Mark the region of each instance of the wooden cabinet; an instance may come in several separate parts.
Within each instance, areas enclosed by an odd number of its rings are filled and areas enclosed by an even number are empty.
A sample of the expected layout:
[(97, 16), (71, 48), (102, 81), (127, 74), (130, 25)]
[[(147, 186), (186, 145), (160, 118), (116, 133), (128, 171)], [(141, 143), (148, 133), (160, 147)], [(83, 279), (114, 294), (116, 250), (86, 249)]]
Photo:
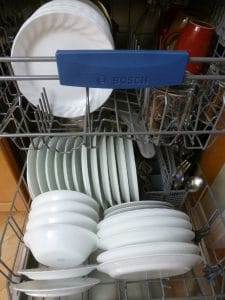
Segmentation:
[(4, 138), (0, 140), (0, 211), (9, 211), (11, 204), (13, 200), (15, 201), (15, 210), (22, 211), (26, 209), (28, 200), (28, 194), (26, 190), (25, 186), (23, 182), (19, 185), (18, 191), (14, 200), (13, 198), (19, 181), (21, 171), (20, 170), (17, 163), (16, 158), (13, 152), (7, 139)]

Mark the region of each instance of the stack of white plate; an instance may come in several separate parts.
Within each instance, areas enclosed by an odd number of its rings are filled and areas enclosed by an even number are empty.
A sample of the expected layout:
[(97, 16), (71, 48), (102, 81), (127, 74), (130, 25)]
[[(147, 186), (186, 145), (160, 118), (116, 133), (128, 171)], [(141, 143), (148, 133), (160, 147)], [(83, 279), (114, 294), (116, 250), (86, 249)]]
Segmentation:
[[(11, 53), (11, 56), (18, 57), (47, 57), (55, 56), (57, 50), (72, 50), (113, 49), (114, 45), (109, 24), (101, 10), (90, 1), (86, 0), (54, 0), (40, 7), (21, 27), (14, 40)], [(55, 116), (70, 118), (81, 116), (85, 114), (86, 110), (86, 89), (81, 87), (75, 87), (61, 86), (57, 80), (34, 80), (32, 81), (19, 81), (18, 85), (21, 92), (32, 104), (37, 105), (44, 86), (46, 89), (51, 110)], [(16, 75), (57, 75), (58, 73), (56, 62), (27, 62), (12, 63), (13, 70)], [(90, 112), (92, 112), (100, 107), (108, 98), (113, 90), (109, 89), (96, 89), (90, 89), (89, 96)]]
[[(32, 199), (40, 194), (51, 190), (62, 189), (75, 190), (93, 197), (104, 208), (125, 202), (135, 201), (139, 201), (139, 193), (134, 153), (132, 140), (109, 136), (98, 137), (94, 136), (91, 141), (92, 145), (88, 148), (82, 144), (84, 139), (78, 137), (76, 138), (56, 137), (49, 139), (47, 146), (37, 139), (34, 139), (28, 152), (27, 161), (27, 176), (28, 186)], [(34, 146), (41, 150), (33, 150)]]
[(191, 242), (195, 236), (189, 218), (185, 213), (174, 209), (167, 203), (156, 201), (141, 201), (134, 203), (119, 205), (106, 211), (105, 219), (98, 224), (99, 248), (106, 250), (96, 258), (99, 263), (98, 270), (107, 274), (114, 278), (126, 280), (140, 280), (162, 278), (183, 274), (191, 270), (195, 265), (201, 261), (201, 256), (199, 256), (199, 248)]
[(100, 282), (100, 280), (95, 278), (80, 277), (88, 274), (95, 269), (95, 266), (87, 266), (83, 265), (76, 268), (66, 269), (52, 269), (40, 268), (36, 269), (22, 270), (19, 273), (36, 280), (27, 281), (17, 284), (13, 284), (12, 287), (14, 290), (22, 292), (30, 296), (35, 297), (57, 297), (68, 296), (85, 292), (92, 287)]
[(97, 237), (96, 233), (98, 218), (98, 205), (95, 200), (86, 195), (73, 191), (62, 190), (47, 192), (38, 196), (33, 201), (24, 237), (25, 245), (29, 247), (33, 255), (38, 262), (49, 267), (60, 268), (69, 268), (77, 266), (83, 263), (96, 248), (97, 244)]

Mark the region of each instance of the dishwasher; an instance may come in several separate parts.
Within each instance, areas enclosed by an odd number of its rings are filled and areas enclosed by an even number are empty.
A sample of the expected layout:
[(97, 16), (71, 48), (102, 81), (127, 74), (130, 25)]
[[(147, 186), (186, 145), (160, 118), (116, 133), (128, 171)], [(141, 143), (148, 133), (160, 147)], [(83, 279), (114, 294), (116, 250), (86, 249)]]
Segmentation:
[[(225, 80), (225, 4), (223, 0), (207, 1), (177, 0), (143, 1), (133, 0), (119, 1), (113, 0), (93, 1), (103, 12), (111, 27), (116, 50), (103, 54), (106, 58), (103, 72), (99, 67), (97, 75), (91, 74), (85, 90), (86, 95), (85, 112), (81, 118), (66, 118), (54, 115), (48, 97), (48, 89), (43, 88), (36, 105), (29, 102), (19, 89), (19, 81), (58, 80), (58, 74), (53, 74), (32, 76), (28, 74), (14, 74), (12, 65), (29, 61), (33, 64), (55, 62), (55, 57), (10, 57), (14, 39), (20, 27), (30, 15), (46, 1), (17, 1), (9, 0), (0, 2), (0, 67), (1, 71), (0, 82), (0, 137), (8, 141), (20, 166), (21, 171), (5, 224), (1, 234), (0, 247), (0, 281), (5, 283), (8, 292), (0, 300), (45, 299), (133, 300), (140, 299), (225, 299), (225, 234), (225, 217), (218, 205), (216, 198), (199, 163), (201, 153), (213, 146), (219, 136), (225, 133), (224, 108), (224, 86), (220, 83)], [(97, 147), (90, 142), (91, 138), (96, 137), (118, 137), (133, 141), (140, 200), (164, 201), (170, 203), (177, 209), (185, 212), (189, 215), (195, 235), (194, 242), (200, 249), (202, 261), (191, 270), (183, 275), (165, 278), (131, 281), (113, 279), (98, 271), (93, 271), (93, 277), (99, 278), (101, 282), (86, 292), (72, 296), (54, 297), (33, 297), (14, 290), (11, 286), (27, 279), (17, 272), (22, 269), (38, 267), (38, 263), (24, 242), (24, 234), (32, 201), (27, 184), (27, 156), (29, 151), (36, 151), (47, 145), (52, 137), (81, 138), (81, 144), (90, 149)], [(184, 72), (185, 67), (184, 60), (172, 62), (167, 54), (172, 52), (175, 35), (160, 37), (166, 23), (180, 10), (213, 25), (216, 32), (209, 57), (185, 57), (191, 65), (203, 64), (203, 71), (199, 73)], [(91, 110), (89, 99), (90, 90), (88, 85), (93, 77), (98, 75), (98, 87), (109, 79), (113, 79), (110, 87), (114, 89), (108, 100), (95, 110)], [(192, 190), (190, 186), (176, 177), (181, 166), (186, 167), (187, 178), (197, 176), (204, 181), (197, 190)], [(149, 77), (143, 65), (132, 72), (127, 63), (135, 60), (138, 53), (157, 55), (136, 63), (142, 63), (150, 69)], [(9, 233), (14, 236), (15, 242), (11, 247), (14, 257), (13, 262), (9, 264), (3, 256)], [(111, 78), (106, 75), (107, 63), (118, 66), (118, 56), (124, 73)], [(20, 200), (21, 190), (27, 195), (27, 200), (23, 204), (22, 220), (15, 219), (16, 205)], [(173, 89), (167, 86), (180, 85), (180, 94), (176, 95)], [(88, 263), (96, 263), (96, 252), (89, 257)], [(70, 78), (76, 71), (67, 60), (67, 66), (70, 70)], [(67, 73), (65, 81), (71, 81)], [(71, 148), (66, 153), (71, 153), (75, 148)], [(63, 81), (63, 75), (59, 74), (59, 79)], [(67, 58), (62, 51), (61, 58)], [(34, 142), (38, 138), (42, 144)], [(62, 62), (62, 74), (65, 69)], [(124, 71), (127, 65), (129, 71)]]

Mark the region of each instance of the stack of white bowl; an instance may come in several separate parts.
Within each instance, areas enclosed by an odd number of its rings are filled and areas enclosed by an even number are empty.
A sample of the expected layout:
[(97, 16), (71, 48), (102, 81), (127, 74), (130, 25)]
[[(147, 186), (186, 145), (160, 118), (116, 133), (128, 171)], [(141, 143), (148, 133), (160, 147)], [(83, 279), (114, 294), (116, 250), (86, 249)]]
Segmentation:
[(77, 266), (83, 263), (96, 248), (97, 244), (97, 236), (96, 234), (98, 218), (98, 211), (99, 207), (95, 200), (88, 196), (79, 192), (64, 190), (57, 190), (44, 193), (38, 196), (33, 200), (24, 238), (26, 246), (29, 247), (33, 255), (38, 262), (42, 264), (50, 267), (65, 268), (69, 268)]
[(97, 269), (103, 272), (114, 278), (126, 280), (135, 280), (163, 278), (184, 274), (192, 269), (195, 265), (201, 261), (201, 256), (199, 256), (199, 248), (191, 242), (195, 236), (188, 216), (183, 212), (176, 210), (169, 204), (165, 202), (155, 201), (137, 201), (137, 202), (121, 204), (106, 210), (104, 220), (98, 224), (99, 248), (106, 251), (97, 256), (97, 260), (100, 264)]

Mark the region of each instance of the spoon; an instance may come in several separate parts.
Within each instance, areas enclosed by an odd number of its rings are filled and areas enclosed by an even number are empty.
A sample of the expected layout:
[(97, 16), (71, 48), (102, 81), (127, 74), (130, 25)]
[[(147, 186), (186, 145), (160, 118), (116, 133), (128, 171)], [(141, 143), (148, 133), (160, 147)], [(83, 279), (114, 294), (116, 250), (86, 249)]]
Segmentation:
[(194, 176), (187, 178), (184, 182), (184, 188), (189, 192), (195, 192), (199, 191), (199, 190), (202, 186), (204, 182), (202, 178), (198, 176)]

